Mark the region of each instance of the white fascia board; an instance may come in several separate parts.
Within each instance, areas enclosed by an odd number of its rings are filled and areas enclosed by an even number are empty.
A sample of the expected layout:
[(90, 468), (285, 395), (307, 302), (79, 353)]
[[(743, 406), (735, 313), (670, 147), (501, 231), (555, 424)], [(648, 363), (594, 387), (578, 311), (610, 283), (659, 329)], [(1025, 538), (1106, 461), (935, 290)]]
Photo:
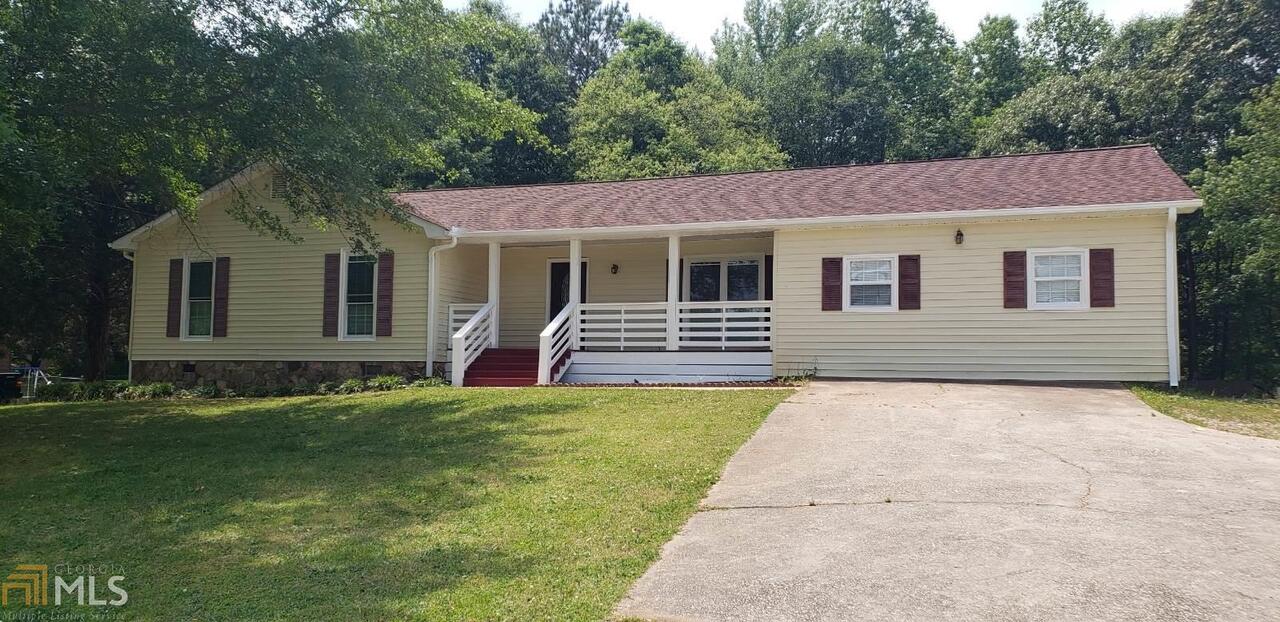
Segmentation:
[(995, 219), (1015, 219), (1067, 215), (1095, 215), (1137, 213), (1164, 213), (1171, 209), (1179, 213), (1192, 213), (1203, 205), (1200, 199), (1189, 200), (1117, 204), (996, 209), (839, 216), (671, 224), (500, 231), (458, 231), (458, 237), (476, 241), (526, 241), (579, 239), (609, 239), (663, 236), (672, 234), (693, 235), (708, 233), (731, 233), (793, 229), (804, 229), (854, 225), (898, 224), (969, 221)]

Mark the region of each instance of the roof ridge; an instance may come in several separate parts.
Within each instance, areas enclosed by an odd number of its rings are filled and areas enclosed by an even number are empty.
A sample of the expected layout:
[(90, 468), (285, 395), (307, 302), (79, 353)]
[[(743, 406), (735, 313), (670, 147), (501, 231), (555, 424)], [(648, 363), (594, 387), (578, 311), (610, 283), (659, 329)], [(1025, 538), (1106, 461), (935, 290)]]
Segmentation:
[(1133, 144), (1039, 152), (1025, 152), (1005, 154), (994, 154), (978, 156), (957, 156), (941, 158), (821, 165), (804, 167), (704, 173), (611, 180), (577, 180), (558, 182), (545, 182), (526, 184), (508, 184), (488, 186), (466, 186), (400, 190), (392, 191), (392, 195), (435, 193), (474, 190), (487, 190), (608, 184), (631, 183), (697, 178), (738, 176), (745, 175), (853, 168), (918, 164), (928, 163), (1047, 156), (1140, 148), (1145, 147), (1154, 148), (1150, 143), (1133, 143)]

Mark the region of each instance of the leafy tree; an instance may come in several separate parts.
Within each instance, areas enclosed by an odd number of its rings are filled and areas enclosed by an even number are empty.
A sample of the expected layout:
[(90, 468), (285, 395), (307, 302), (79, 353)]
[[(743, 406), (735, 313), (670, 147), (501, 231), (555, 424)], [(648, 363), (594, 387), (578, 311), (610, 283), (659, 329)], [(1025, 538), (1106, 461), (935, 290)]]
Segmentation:
[[(102, 377), (126, 306), (128, 263), (106, 244), (140, 223), (171, 208), (194, 220), (195, 197), (206, 187), (252, 162), (272, 162), (289, 181), (289, 216), (282, 218), (237, 200), (232, 214), (258, 231), (290, 240), (289, 219), (342, 229), (357, 246), (377, 243), (370, 224), (374, 215), (405, 216), (383, 190), (396, 181), (388, 171), (438, 165), (439, 155), (430, 144), (443, 127), (499, 137), (509, 128), (531, 133), (533, 116), (493, 98), (480, 87), (461, 79), (455, 48), (459, 32), (437, 3), (427, 0), (267, 0), (103, 3), (80, 0), (55, 4), (10, 2), (0, 8), (0, 63), (11, 136), (0, 159), (0, 205), (36, 212), (63, 250), (55, 256), (30, 247), (4, 250), (39, 259), (41, 273), (70, 272), (63, 285), (78, 301), (72, 313), (83, 340), (83, 355), (83, 372), (90, 378)], [(25, 289), (5, 304), (39, 307), (41, 291)], [(32, 334), (37, 328), (29, 324), (3, 326), (6, 342)], [(8, 227), (0, 247), (10, 247)]]
[(506, 100), (538, 115), (537, 129), (540, 135), (532, 137), (510, 130), (497, 139), (481, 134), (451, 132), (435, 141), (434, 146), (441, 152), (442, 167), (407, 171), (408, 183), (416, 187), (445, 186), (477, 186), (565, 181), (572, 177), (566, 150), (568, 141), (568, 110), (573, 100), (567, 74), (550, 61), (536, 35), (515, 20), (502, 5), (488, 0), (473, 0), (468, 11), (460, 16), (459, 25), (472, 33), (460, 50), (465, 76), (500, 100)]
[(1107, 41), (1096, 59), (1095, 63), (1098, 68), (1109, 70), (1139, 70), (1151, 67), (1153, 56), (1182, 19), (1177, 16), (1161, 16), (1157, 17), (1139, 16), (1121, 26), (1113, 38)]
[(566, 69), (574, 94), (578, 92), (592, 75), (605, 64), (612, 55), (619, 50), (621, 43), (619, 34), (629, 19), (628, 7), (615, 1), (593, 0), (560, 0), (559, 4), (552, 2), (537, 23), (535, 28), (552, 62)]
[(957, 155), (966, 152), (971, 144), (966, 131), (970, 124), (964, 113), (963, 96), (953, 88), (957, 52), (952, 35), (942, 26), (926, 0), (853, 0), (837, 9), (839, 30), (851, 40), (871, 47), (880, 52), (886, 77), (894, 94), (893, 98), (898, 130), (886, 154), (889, 159), (916, 159)]
[[(1193, 230), (1189, 249), (1197, 260), (1196, 279), (1185, 285), (1196, 289), (1195, 306), (1184, 309), (1184, 314), (1198, 315), (1196, 345), (1189, 344), (1190, 368), (1201, 376), (1262, 380), (1269, 389), (1280, 382), (1280, 80), (1275, 81), (1254, 102), (1242, 107), (1242, 134), (1231, 138), (1229, 148), (1238, 155), (1227, 162), (1213, 162), (1197, 177), (1205, 204), (1201, 218), (1206, 222)], [(1219, 337), (1205, 341), (1203, 334)]]
[(761, 106), (724, 84), (721, 79), (669, 35), (649, 23), (637, 21), (629, 24), (622, 34), (625, 47), (584, 88), (571, 116), (571, 149), (580, 179), (620, 179), (696, 173), (779, 168), (787, 161), (768, 132)]
[(1040, 13), (1032, 17), (1027, 26), (1030, 48), (1042, 71), (1077, 74), (1088, 68), (1112, 35), (1112, 27), (1103, 15), (1091, 13), (1085, 0), (1045, 0)]
[(1009, 16), (988, 16), (980, 22), (978, 32), (963, 48), (967, 73), (972, 82), (974, 101), (974, 114), (981, 116), (989, 114), (998, 107), (1024, 90), (1027, 80), (1027, 70), (1018, 33), (1018, 22)]
[(781, 52), (770, 65), (763, 91), (763, 101), (781, 145), (795, 166), (806, 166), (883, 161), (893, 133), (893, 125), (890, 94), (879, 52), (869, 47), (856, 45), (827, 34)]
[(1134, 138), (1122, 112), (1115, 84), (1107, 73), (1093, 72), (1083, 76), (1061, 75), (1050, 77), (1012, 99), (994, 113), (986, 126), (978, 133), (974, 154), (998, 154), (1064, 150), (1118, 145)]
[(830, 28), (831, 11), (828, 3), (821, 0), (748, 0), (744, 7), (742, 24), (726, 22), (712, 38), (715, 55), (713, 67), (728, 84), (741, 90), (750, 97), (758, 98), (764, 82), (764, 67), (781, 53), (810, 40)]

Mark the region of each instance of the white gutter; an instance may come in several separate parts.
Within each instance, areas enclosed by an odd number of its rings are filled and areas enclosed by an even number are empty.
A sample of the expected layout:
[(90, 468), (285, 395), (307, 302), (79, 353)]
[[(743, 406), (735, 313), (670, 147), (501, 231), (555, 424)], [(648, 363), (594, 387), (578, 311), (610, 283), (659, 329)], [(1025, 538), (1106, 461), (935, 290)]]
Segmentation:
[[(449, 230), (450, 239), (448, 243), (431, 247), (428, 252), (428, 284), (426, 364), (428, 375), (433, 371), (436, 342), (438, 295), (437, 287), (438, 273), (438, 263), (437, 254), (442, 251), (454, 248), (458, 245), (461, 228), (455, 227)], [(430, 232), (427, 227), (423, 227), (425, 233), (430, 237)]]
[(1169, 387), (1178, 387), (1180, 379), (1180, 345), (1177, 246), (1176, 232), (1178, 211), (1171, 206), (1168, 211), (1165, 235), (1166, 336), (1167, 340), (1169, 369)]
[(461, 236), (468, 239), (513, 241), (530, 240), (564, 240), (573, 237), (601, 239), (625, 237), (664, 237), (671, 234), (694, 235), (701, 233), (716, 233), (857, 225), (969, 221), (997, 218), (1022, 218), (1043, 216), (1141, 213), (1154, 212), (1159, 214), (1171, 209), (1178, 213), (1189, 213), (1199, 209), (1203, 202), (1198, 199), (1189, 200), (1076, 206), (1061, 206), (883, 214), (704, 222), (693, 223), (545, 229), (470, 231)]

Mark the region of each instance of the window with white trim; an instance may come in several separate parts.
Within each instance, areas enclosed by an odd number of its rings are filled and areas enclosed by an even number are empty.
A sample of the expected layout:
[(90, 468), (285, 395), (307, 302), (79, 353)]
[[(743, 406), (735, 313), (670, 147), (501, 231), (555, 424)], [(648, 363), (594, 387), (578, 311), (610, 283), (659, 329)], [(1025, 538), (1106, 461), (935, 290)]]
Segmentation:
[(684, 300), (691, 302), (718, 301), (752, 301), (762, 299), (764, 279), (764, 257), (760, 255), (752, 256), (720, 257), (691, 257), (685, 259), (684, 282)]
[(344, 255), (341, 298), (342, 302), (340, 324), (342, 331), (341, 338), (352, 340), (370, 340), (374, 339), (375, 297), (376, 281), (375, 276), (376, 258), (368, 255)]
[(897, 309), (898, 301), (898, 255), (858, 255), (844, 257), (844, 310), (849, 311), (892, 311)]
[(214, 261), (193, 261), (185, 258), (185, 265), (183, 289), (184, 294), (183, 307), (183, 339), (207, 340), (212, 338), (214, 265)]
[(1088, 293), (1088, 270), (1087, 249), (1051, 249), (1027, 250), (1028, 294), (1028, 308), (1048, 310), (1055, 309), (1087, 309)]

